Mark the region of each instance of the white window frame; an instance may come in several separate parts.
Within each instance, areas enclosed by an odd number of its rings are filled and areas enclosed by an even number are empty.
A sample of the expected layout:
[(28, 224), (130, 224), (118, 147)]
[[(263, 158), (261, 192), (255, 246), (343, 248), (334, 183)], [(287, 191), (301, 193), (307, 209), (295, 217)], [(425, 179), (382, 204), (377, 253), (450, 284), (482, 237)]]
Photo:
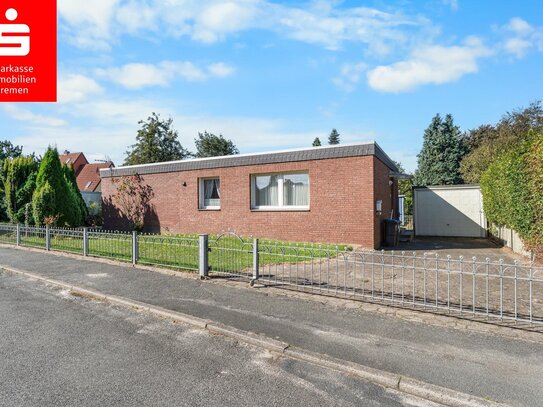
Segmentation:
[[(204, 181), (207, 180), (219, 180), (219, 184), (220, 182), (220, 177), (218, 176), (212, 176), (214, 177), (209, 177), (199, 178), (198, 187), (199, 191), (198, 196), (198, 206), (199, 210), (219, 210), (221, 209), (221, 205), (205, 206), (204, 203), (205, 202), (204, 195)], [(223, 198), (219, 198), (220, 201)]]
[[(251, 191), (251, 201), (250, 205), (252, 211), (306, 211), (310, 210), (311, 196), (310, 192), (311, 190), (311, 183), (309, 171), (285, 171), (283, 172), (265, 173), (251, 174), (250, 187)], [(296, 174), (307, 174), (308, 178), (308, 205), (296, 206), (288, 205), (284, 205), (284, 176), (290, 175), (294, 175)], [(278, 199), (279, 205), (269, 206), (256, 206), (256, 178), (260, 176), (272, 176), (274, 175), (278, 175)]]

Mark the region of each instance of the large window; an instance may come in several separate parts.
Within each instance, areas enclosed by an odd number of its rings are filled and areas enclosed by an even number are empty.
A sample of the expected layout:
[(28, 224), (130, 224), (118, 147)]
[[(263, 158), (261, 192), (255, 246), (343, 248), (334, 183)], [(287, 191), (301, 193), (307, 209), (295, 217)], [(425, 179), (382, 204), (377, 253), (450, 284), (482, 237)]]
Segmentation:
[(259, 175), (253, 175), (251, 181), (251, 194), (252, 200), (251, 205), (252, 209), (304, 210), (309, 208), (309, 174), (304, 172), (302, 173), (283, 173)]
[(199, 184), (199, 209), (220, 209), (220, 178), (201, 178)]

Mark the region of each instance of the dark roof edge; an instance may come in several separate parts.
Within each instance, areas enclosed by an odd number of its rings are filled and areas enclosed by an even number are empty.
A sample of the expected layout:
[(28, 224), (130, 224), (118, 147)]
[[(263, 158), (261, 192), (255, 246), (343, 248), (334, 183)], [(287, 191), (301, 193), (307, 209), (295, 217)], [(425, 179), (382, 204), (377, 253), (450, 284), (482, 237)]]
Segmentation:
[(100, 177), (105, 178), (138, 174), (142, 175), (205, 169), (210, 169), (243, 166), (308, 161), (324, 159), (342, 158), (374, 155), (393, 171), (398, 170), (394, 163), (374, 141), (365, 143), (328, 146), (249, 154), (243, 154), (217, 157), (194, 159), (120, 167), (105, 169), (100, 169)]
[(375, 151), (374, 155), (378, 158), (394, 172), (399, 172), (399, 170), (395, 163), (381, 148), (375, 141), (374, 144)]

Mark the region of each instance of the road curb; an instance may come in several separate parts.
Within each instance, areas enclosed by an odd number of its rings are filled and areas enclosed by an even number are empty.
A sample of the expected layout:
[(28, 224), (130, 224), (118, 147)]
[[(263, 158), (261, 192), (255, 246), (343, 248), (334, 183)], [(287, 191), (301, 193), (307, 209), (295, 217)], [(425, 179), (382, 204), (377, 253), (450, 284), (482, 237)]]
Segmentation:
[(134, 300), (113, 295), (106, 295), (97, 291), (76, 286), (28, 272), (5, 266), (0, 265), (0, 271), (23, 276), (30, 279), (67, 290), (74, 294), (96, 300), (108, 302), (115, 305), (138, 310), (173, 321), (184, 323), (211, 333), (226, 336), (245, 343), (274, 352), (279, 353), (291, 358), (305, 361), (315, 365), (356, 376), (362, 379), (418, 397), (450, 407), (507, 407), (508, 405), (488, 400), (457, 391), (377, 369), (298, 348), (281, 341), (258, 334), (245, 331), (213, 321), (209, 321), (190, 315)]
[(469, 407), (473, 406), (482, 407), (486, 407), (507, 406), (504, 404), (498, 403), (488, 400), (483, 399), (460, 392), (406, 377), (402, 377), (399, 383), (398, 390), (412, 395), (431, 400), (440, 404), (452, 407)]
[(312, 352), (296, 347), (290, 347), (285, 350), (284, 354), (293, 358), (305, 361), (335, 370), (350, 374), (353, 374), (361, 378), (386, 387), (399, 390), (399, 384), (401, 376), (390, 373), (351, 362), (334, 358), (321, 354)]
[(207, 325), (207, 330), (213, 333), (227, 336), (240, 341), (271, 351), (279, 353), (284, 353), (289, 346), (289, 344), (281, 341), (250, 332), (244, 331), (215, 322), (212, 322)]

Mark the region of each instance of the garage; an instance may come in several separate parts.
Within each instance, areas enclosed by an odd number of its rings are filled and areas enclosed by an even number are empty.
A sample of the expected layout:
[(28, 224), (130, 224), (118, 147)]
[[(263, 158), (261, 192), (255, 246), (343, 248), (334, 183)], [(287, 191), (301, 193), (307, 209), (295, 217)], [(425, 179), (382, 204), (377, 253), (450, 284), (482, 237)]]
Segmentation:
[(487, 223), (483, 208), (481, 191), (479, 185), (462, 185), (450, 186), (443, 186), (421, 187), (414, 188), (414, 200), (413, 204), (415, 236), (469, 237), (487, 237), (486, 227)]

